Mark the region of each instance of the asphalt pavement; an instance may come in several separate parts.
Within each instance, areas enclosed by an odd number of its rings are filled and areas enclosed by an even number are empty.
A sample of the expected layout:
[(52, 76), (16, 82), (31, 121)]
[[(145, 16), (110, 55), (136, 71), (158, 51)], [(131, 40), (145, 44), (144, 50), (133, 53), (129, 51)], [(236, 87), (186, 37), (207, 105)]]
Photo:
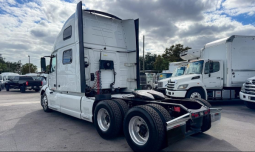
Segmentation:
[[(33, 91), (29, 91), (25, 93), (21, 93), (17, 90), (12, 90), (8, 93), (3, 89), (0, 93), (0, 151), (131, 151), (131, 150), (123, 135), (113, 140), (103, 140), (98, 134), (93, 124), (85, 121), (77, 119), (67, 115), (56, 112), (44, 113), (40, 104), (40, 94)], [(236, 102), (227, 102), (213, 103), (213, 107), (223, 107), (222, 118), (219, 122), (213, 123), (211, 129), (203, 134), (199, 134), (195, 136), (191, 136), (179, 141), (173, 143), (162, 151), (255, 151), (255, 110), (251, 110), (244, 106), (242, 102), (234, 101)]]

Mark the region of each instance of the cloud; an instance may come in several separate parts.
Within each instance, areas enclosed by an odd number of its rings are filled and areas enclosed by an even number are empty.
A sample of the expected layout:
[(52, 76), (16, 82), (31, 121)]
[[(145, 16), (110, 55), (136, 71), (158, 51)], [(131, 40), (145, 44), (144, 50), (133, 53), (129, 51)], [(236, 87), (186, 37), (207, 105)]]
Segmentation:
[(226, 0), (222, 5), (224, 10), (227, 14), (235, 16), (246, 13), (248, 15), (254, 15), (255, 9), (255, 1), (249, 0)]
[[(252, 24), (243, 25), (240, 21), (236, 21), (233, 17), (237, 17), (240, 15), (246, 15), (250, 16), (254, 15), (255, 6), (255, 2), (248, 0), (198, 0), (194, 1), (184, 0), (153, 0), (149, 1), (141, 0), (83, 0), (83, 9), (92, 9), (110, 13), (124, 19), (134, 19), (139, 18), (140, 24), (140, 42), (140, 55), (142, 52), (142, 38), (145, 34), (145, 52), (160, 54), (164, 52), (165, 48), (178, 43), (194, 48), (201, 48), (207, 43), (222, 38), (236, 34), (241, 35), (250, 35), (255, 32), (255, 28)], [(66, 20), (75, 12), (76, 4), (81, 0), (36, 0), (28, 1), (0, 0), (0, 53), (9, 61), (16, 61), (21, 60), (24, 65), (28, 60), (27, 54), (31, 55), (31, 62), (35, 64), (39, 67), (41, 56), (49, 55), (52, 51), (54, 41)]]

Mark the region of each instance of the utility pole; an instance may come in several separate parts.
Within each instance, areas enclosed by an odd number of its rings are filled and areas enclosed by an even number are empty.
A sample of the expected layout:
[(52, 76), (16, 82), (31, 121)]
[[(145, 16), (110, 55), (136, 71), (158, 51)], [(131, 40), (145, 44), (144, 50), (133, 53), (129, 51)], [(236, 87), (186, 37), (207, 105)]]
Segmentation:
[(143, 72), (145, 72), (145, 63), (144, 50), (144, 44), (145, 38), (143, 34)]
[(30, 55), (28, 55), (29, 59), (29, 74), (30, 72)]

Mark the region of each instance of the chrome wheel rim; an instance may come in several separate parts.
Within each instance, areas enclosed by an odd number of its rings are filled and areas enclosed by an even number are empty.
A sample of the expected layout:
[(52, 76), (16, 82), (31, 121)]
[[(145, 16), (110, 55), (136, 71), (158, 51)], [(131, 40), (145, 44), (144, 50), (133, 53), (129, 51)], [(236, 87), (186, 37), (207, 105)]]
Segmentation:
[(129, 122), (129, 133), (132, 139), (136, 144), (141, 146), (145, 144), (146, 144), (147, 140), (148, 142), (149, 136), (149, 129), (147, 123), (142, 118), (138, 116), (134, 116), (134, 118), (133, 116)]
[(48, 101), (46, 96), (44, 96), (43, 99), (43, 105), (44, 109), (47, 109), (48, 107)]
[(190, 97), (192, 99), (196, 99), (197, 98), (201, 99), (201, 95), (197, 92), (193, 92)]
[(102, 108), (98, 111), (97, 118), (97, 122), (100, 129), (105, 132), (106, 131), (109, 129), (111, 120), (110, 117), (110, 116), (107, 110), (103, 108)]

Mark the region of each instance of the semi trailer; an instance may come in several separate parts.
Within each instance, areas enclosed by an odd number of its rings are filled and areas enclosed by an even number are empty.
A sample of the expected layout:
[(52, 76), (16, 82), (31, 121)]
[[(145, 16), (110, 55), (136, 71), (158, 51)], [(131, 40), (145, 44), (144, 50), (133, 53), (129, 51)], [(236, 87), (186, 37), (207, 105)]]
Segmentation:
[[(140, 86), (139, 71), (139, 20), (128, 19), (124, 20), (112, 14), (94, 10), (82, 10), (82, 1), (77, 4), (76, 12), (66, 21), (55, 42), (52, 53), (49, 57), (50, 59), (50, 71), (48, 77), (47, 85), (43, 86), (40, 92), (41, 98), (41, 105), (45, 113), (53, 110), (84, 120), (94, 123), (98, 133), (102, 138), (107, 139), (113, 138), (124, 132), (125, 137), (130, 147), (135, 151), (158, 151), (168, 146), (175, 137), (183, 138), (187, 136), (204, 132), (211, 128), (211, 123), (220, 119), (221, 115), (221, 108), (213, 108), (206, 100), (200, 99), (171, 99), (167, 98), (161, 93), (151, 90), (139, 90)], [(42, 71), (45, 71), (46, 64), (44, 56), (41, 60)]]
[(189, 62), (185, 71), (184, 75), (170, 79), (168, 83), (166, 91), (166, 95), (173, 98), (201, 98), (211, 100), (239, 99), (239, 92), (242, 86), (246, 79), (255, 75), (255, 61), (253, 57), (255, 56), (255, 36), (244, 36), (234, 35), (229, 37), (211, 42), (206, 44), (201, 50), (188, 50), (181, 53), (180, 57), (185, 60), (188, 60)]

